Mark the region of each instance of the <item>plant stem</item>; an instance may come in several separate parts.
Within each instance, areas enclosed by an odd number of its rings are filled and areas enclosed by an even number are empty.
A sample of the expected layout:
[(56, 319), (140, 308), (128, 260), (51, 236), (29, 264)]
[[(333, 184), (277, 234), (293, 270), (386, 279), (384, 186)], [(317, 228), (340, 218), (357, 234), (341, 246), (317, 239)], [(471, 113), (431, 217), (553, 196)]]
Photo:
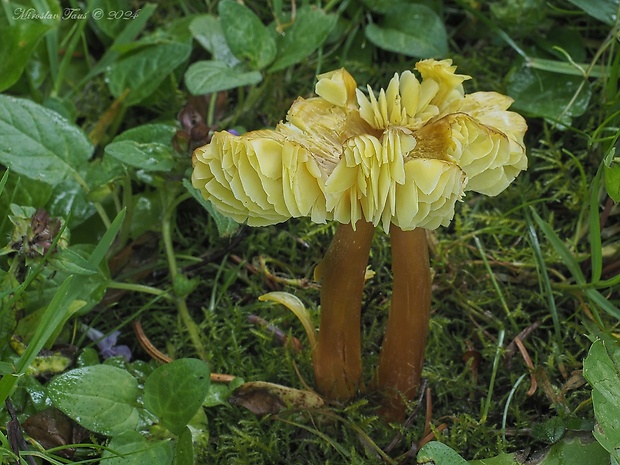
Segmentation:
[[(174, 195), (177, 191), (173, 191), (172, 196), (173, 200), (166, 210), (162, 220), (162, 238), (167, 259), (171, 280), (174, 285), (178, 279), (183, 279), (184, 277), (179, 275), (172, 239), (172, 223), (177, 203), (174, 202)], [(198, 356), (203, 360), (207, 360), (208, 356), (202, 341), (198, 325), (194, 321), (191, 316), (187, 305), (185, 295), (175, 295), (174, 300), (182, 322), (186, 329)], [(164, 196), (164, 203), (167, 200)]]
[(316, 388), (330, 400), (346, 401), (354, 396), (359, 388), (362, 370), (360, 325), (361, 313), (361, 305), (365, 274), (374, 230), (374, 225), (359, 220), (354, 231), (350, 224), (340, 224), (331, 243), (314, 276), (322, 280), (321, 291), (321, 315), (318, 342), (313, 354)]
[(405, 232), (392, 224), (390, 232), (392, 251), (393, 289), (391, 305), (385, 334), (381, 351), (377, 375), (377, 385), (385, 397), (381, 414), (388, 421), (398, 421), (403, 419), (405, 414), (405, 399), (412, 400), (419, 388), (429, 322), (431, 297), (431, 278), (429, 256), (425, 230), (420, 228)]

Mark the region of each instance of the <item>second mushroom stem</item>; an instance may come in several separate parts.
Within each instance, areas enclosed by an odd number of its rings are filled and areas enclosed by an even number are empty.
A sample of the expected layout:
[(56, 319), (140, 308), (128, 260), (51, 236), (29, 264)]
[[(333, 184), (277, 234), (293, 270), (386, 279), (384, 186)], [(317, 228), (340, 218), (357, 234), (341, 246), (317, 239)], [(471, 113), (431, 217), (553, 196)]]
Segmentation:
[(419, 386), (429, 323), (431, 296), (431, 275), (426, 230), (419, 228), (406, 232), (392, 224), (390, 232), (392, 253), (393, 287), (392, 300), (387, 325), (381, 350), (376, 382), (378, 388), (384, 393), (382, 416), (389, 421), (397, 421), (404, 418), (406, 405), (404, 399), (412, 400)]
[(361, 306), (366, 270), (374, 229), (373, 224), (358, 220), (355, 230), (350, 224), (340, 224), (322, 262), (317, 269), (314, 277), (321, 280), (321, 316), (317, 346), (314, 350), (313, 359), (316, 385), (319, 391), (329, 399), (343, 401), (351, 399), (360, 387), (362, 370), (361, 353)]

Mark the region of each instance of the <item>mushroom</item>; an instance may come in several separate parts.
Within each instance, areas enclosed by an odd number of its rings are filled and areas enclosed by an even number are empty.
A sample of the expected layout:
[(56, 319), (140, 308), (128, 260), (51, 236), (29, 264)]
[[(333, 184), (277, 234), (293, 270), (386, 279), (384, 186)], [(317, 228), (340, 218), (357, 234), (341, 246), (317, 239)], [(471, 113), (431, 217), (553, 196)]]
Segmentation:
[(379, 225), (391, 238), (394, 281), (391, 305), (375, 383), (385, 394), (383, 416), (393, 420), (404, 414), (402, 399), (411, 399), (419, 385), (430, 312), (431, 282), (426, 231), (448, 225), (454, 216), (455, 206), (467, 190), (494, 196), (504, 190), (527, 165), (523, 137), (527, 127), (523, 117), (507, 110), (513, 100), (496, 92), (477, 92), (465, 96), (462, 83), (470, 77), (456, 74), (451, 60), (422, 60), (415, 65), (421, 80), (410, 70), (394, 76), (377, 97), (369, 85), (367, 95), (360, 91), (349, 73), (344, 68), (317, 76), (316, 97), (295, 100), (284, 121), (273, 130), (259, 130), (236, 136), (226, 132), (215, 133), (210, 144), (194, 151), (193, 185), (222, 213), (254, 227), (306, 216), (317, 222), (338, 221), (336, 235), (314, 276), (322, 280), (320, 325), (317, 343), (312, 352), (317, 389), (330, 400), (347, 401), (361, 389), (360, 311), (366, 269), (374, 228)]

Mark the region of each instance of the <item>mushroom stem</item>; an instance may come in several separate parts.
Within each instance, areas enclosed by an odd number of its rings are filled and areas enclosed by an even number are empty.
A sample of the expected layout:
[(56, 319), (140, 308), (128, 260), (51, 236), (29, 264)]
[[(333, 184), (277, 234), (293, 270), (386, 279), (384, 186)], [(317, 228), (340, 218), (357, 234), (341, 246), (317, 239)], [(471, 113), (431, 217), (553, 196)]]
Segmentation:
[(327, 399), (341, 401), (349, 400), (355, 395), (359, 387), (362, 372), (360, 324), (361, 316), (361, 304), (366, 270), (374, 229), (373, 224), (363, 221), (358, 221), (355, 231), (350, 224), (340, 224), (323, 260), (316, 269), (315, 278), (321, 279), (321, 314), (318, 341), (313, 354), (316, 387)]
[(397, 421), (404, 418), (406, 406), (405, 399), (410, 400), (414, 397), (419, 386), (429, 323), (431, 296), (431, 279), (429, 255), (425, 229), (418, 228), (410, 231), (404, 231), (392, 224), (390, 232), (392, 251), (393, 289), (392, 299), (377, 372), (377, 385), (385, 397), (381, 414), (387, 421)]

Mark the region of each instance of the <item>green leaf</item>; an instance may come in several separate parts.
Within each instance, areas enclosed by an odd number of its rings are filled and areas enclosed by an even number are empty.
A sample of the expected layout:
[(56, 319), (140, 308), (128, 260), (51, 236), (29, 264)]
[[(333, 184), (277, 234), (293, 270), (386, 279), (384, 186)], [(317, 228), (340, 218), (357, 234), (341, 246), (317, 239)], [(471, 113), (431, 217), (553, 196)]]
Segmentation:
[(84, 427), (97, 433), (112, 436), (134, 429), (138, 423), (137, 399), (139, 394), (138, 381), (126, 371), (118, 368), (106, 365), (95, 365), (72, 370), (61, 375), (50, 382), (48, 386), (48, 395), (56, 407)]
[[(50, 199), (47, 205), (47, 210), (51, 215), (66, 218), (71, 215), (69, 226), (74, 228), (85, 220), (93, 215), (96, 211), (95, 207), (90, 201), (84, 187), (77, 182), (73, 177), (68, 177), (53, 186)], [(90, 164), (84, 164), (78, 172), (84, 175), (84, 169), (88, 170), (91, 168)]]
[(121, 141), (111, 143), (105, 147), (105, 155), (110, 156), (118, 160), (124, 164), (147, 171), (157, 171), (166, 172), (173, 168), (175, 163), (169, 146), (158, 143), (141, 143), (133, 141)]
[(231, 68), (223, 62), (213, 61), (200, 61), (190, 65), (185, 75), (185, 82), (188, 89), (193, 95), (200, 95), (212, 93), (248, 85), (253, 85), (261, 82), (262, 76), (260, 72), (256, 71), (244, 72)]
[(598, 425), (594, 433), (600, 444), (620, 462), (620, 345), (610, 337), (604, 337), (603, 341), (599, 339), (593, 343), (584, 362), (584, 376), (593, 388), (592, 397), (595, 415)]
[(18, 81), (34, 48), (46, 32), (52, 29), (54, 25), (48, 21), (20, 18), (21, 14), (26, 14), (28, 7), (20, 7), (12, 9), (8, 8), (0, 8), (0, 37), (2, 37), (2, 45), (0, 49), (0, 91), (7, 89)]
[(589, 15), (612, 26), (617, 20), (617, 15), (620, 4), (620, 0), (569, 0), (569, 2), (575, 5), (584, 11)]
[(418, 453), (417, 458), (417, 463), (420, 464), (451, 465), (468, 465), (467, 461), (463, 458), (455, 451), (448, 446), (438, 441), (431, 441), (422, 447)]
[(183, 430), (179, 436), (176, 446), (175, 450), (174, 465), (194, 465), (194, 456), (192, 436), (190, 429), (186, 426)]
[(192, 195), (209, 213), (215, 222), (220, 237), (228, 237), (233, 235), (239, 228), (239, 224), (233, 220), (223, 215), (216, 210), (209, 201), (205, 200), (197, 189), (193, 187), (189, 180), (184, 179), (183, 184)]
[(332, 14), (328, 14), (318, 8), (311, 6), (304, 6), (298, 10), (292, 25), (277, 36), (276, 42), (277, 46), (277, 55), (276, 59), (269, 68), (271, 72), (282, 69), (300, 62), (305, 59), (321, 46), (336, 25), (339, 16)]
[(218, 8), (222, 29), (231, 50), (240, 59), (247, 60), (252, 69), (262, 69), (269, 65), (276, 57), (276, 44), (271, 32), (248, 7), (232, 0), (224, 0), (219, 3)]
[(136, 431), (127, 431), (113, 437), (102, 456), (102, 463), (109, 465), (168, 465), (172, 464), (173, 457), (172, 444), (168, 441), (148, 442), (145, 437)]
[(164, 209), (162, 205), (162, 198), (161, 193), (156, 189), (151, 191), (141, 192), (140, 194), (134, 195), (132, 199), (133, 207), (131, 218), (130, 233), (130, 237), (134, 239), (138, 238), (147, 231), (151, 230), (158, 231), (161, 226), (161, 219)]
[(52, 185), (57, 184), (70, 175), (75, 174), (78, 167), (90, 158), (93, 152), (93, 147), (81, 129), (54, 112), (29, 100), (0, 95), (0, 162), (10, 168), (14, 172)]
[(535, 70), (523, 65), (509, 76), (507, 84), (507, 92), (515, 101), (512, 108), (529, 114), (533, 116), (543, 117), (567, 125), (571, 123), (573, 117), (582, 115), (587, 109), (591, 95), (590, 85), (581, 76), (572, 76), (544, 71)]
[(592, 391), (592, 398), (595, 416), (597, 420), (597, 424), (595, 427), (594, 436), (601, 445), (620, 462), (620, 406), (617, 398), (614, 402), (608, 400), (601, 392), (596, 389)]
[(117, 136), (105, 149), (105, 155), (120, 161), (123, 165), (127, 165), (147, 171), (168, 171), (174, 167), (175, 163), (171, 141), (176, 129), (172, 126), (161, 124), (147, 124), (130, 129)]
[(608, 194), (612, 199), (616, 203), (620, 202), (620, 159), (615, 158), (616, 151), (614, 146), (612, 148), (605, 157), (603, 169), (605, 187)]
[(377, 46), (389, 51), (419, 58), (442, 57), (448, 53), (447, 34), (442, 20), (434, 11), (425, 5), (417, 4), (394, 4), (377, 24), (372, 23), (367, 26), (365, 32), (368, 39)]
[(138, 104), (155, 91), (160, 84), (165, 80), (172, 71), (189, 57), (191, 50), (189, 45), (182, 43), (166, 41), (135, 48), (123, 56), (106, 71), (106, 75), (111, 93), (117, 98), (121, 96), (127, 88), (131, 91), (124, 101), (124, 104), (129, 106)]
[(91, 264), (77, 252), (71, 248), (63, 249), (56, 252), (49, 260), (49, 264), (58, 270), (78, 275), (86, 275), (86, 276), (98, 274), (99, 270)]
[(224, 63), (232, 68), (239, 64), (240, 60), (235, 56), (229, 47), (221, 27), (220, 20), (211, 15), (201, 15), (193, 20), (190, 25), (190, 30), (194, 38), (200, 44), (211, 53), (214, 60)]
[(602, 394), (607, 400), (620, 406), (620, 345), (609, 340), (604, 342), (600, 340), (596, 340), (592, 345), (584, 362), (584, 376), (592, 386)]
[(180, 435), (188, 423), (201, 406), (207, 395), (210, 384), (210, 372), (206, 363), (196, 359), (179, 359), (158, 368), (147, 378), (144, 388), (144, 404), (146, 409), (158, 416), (165, 427), (176, 435)]
[(204, 407), (212, 407), (218, 405), (227, 405), (229, 397), (230, 397), (233, 391), (245, 383), (244, 378), (236, 377), (229, 383), (216, 383), (212, 384), (203, 404)]

